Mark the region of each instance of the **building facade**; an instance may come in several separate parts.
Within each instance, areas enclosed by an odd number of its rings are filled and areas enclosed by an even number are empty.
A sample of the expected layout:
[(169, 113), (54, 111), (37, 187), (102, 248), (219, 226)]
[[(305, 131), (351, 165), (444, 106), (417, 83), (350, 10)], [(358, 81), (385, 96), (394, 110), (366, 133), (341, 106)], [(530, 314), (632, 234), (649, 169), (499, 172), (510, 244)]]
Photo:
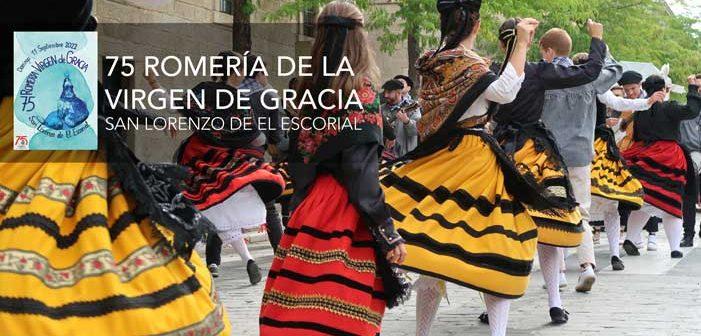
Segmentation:
[[(219, 51), (231, 49), (232, 42), (231, 35), (233, 18), (231, 0), (96, 0), (93, 12), (100, 23), (99, 33), (100, 49), (104, 62), (108, 61), (103, 57), (129, 55), (134, 57), (133, 63), (137, 74), (128, 78), (108, 78), (103, 74), (103, 81), (110, 82), (112, 86), (128, 89), (147, 88), (147, 82), (141, 75), (143, 71), (143, 56), (148, 55), (163, 57), (170, 55), (197, 57), (201, 55), (216, 55)], [(283, 22), (270, 23), (265, 20), (266, 15), (278, 8), (280, 2), (273, 0), (260, 2), (251, 17), (252, 52), (262, 56), (268, 64), (281, 55), (293, 57), (308, 55), (313, 39), (313, 23), (317, 13), (313, 10), (300, 13), (297, 18)], [(170, 161), (179, 142), (190, 134), (178, 134), (174, 140), (161, 133), (151, 131), (131, 133), (129, 140), (137, 155), (147, 161), (156, 162)], [(369, 35), (378, 65), (382, 71), (382, 79), (388, 79), (398, 74), (406, 74), (408, 70), (407, 52), (403, 44), (391, 55), (382, 52), (377, 41), (378, 33), (371, 31)], [(159, 82), (166, 88), (189, 88), (208, 78), (179, 76), (175, 77), (158, 77)], [(286, 88), (288, 79), (271, 76), (269, 81), (277, 90)], [(392, 7), (391, 2), (382, 2), (375, 5)], [(168, 115), (166, 111), (158, 111), (163, 115)]]

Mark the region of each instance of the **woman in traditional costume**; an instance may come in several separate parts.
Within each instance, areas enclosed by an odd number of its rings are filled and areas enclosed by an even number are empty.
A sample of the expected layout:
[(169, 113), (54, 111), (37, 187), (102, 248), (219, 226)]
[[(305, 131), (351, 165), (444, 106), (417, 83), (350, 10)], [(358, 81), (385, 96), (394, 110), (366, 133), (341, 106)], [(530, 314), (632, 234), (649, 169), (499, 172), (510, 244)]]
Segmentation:
[[(266, 223), (267, 212), (265, 204), (274, 201), (282, 192), (285, 186), (283, 178), (272, 166), (264, 161), (265, 135), (257, 128), (218, 131), (198, 130), (185, 140), (178, 150), (177, 161), (182, 165), (189, 168), (191, 175), (186, 181), (188, 188), (184, 195), (214, 224), (216, 236), (209, 239), (219, 239), (223, 245), (231, 244), (246, 265), (250, 283), (255, 284), (261, 281), (262, 277), (258, 266), (252, 257), (245, 243), (243, 230), (259, 227)], [(230, 97), (237, 97), (236, 88), (242, 79), (233, 72), (227, 76), (223, 76), (197, 85), (192, 91), (203, 94), (204, 109), (194, 106), (188, 106), (185, 110), (185, 115), (191, 118), (210, 117), (220, 117), (224, 120), (252, 118), (249, 111), (240, 111), (236, 109), (236, 103), (218, 99), (220, 95), (217, 91), (232, 91)], [(241, 55), (231, 52), (222, 52), (221, 67), (225, 68), (226, 58), (241, 58)], [(219, 106), (233, 106), (228, 109), (216, 108)]]
[[(701, 95), (698, 91), (701, 81), (690, 75), (686, 106), (675, 102), (657, 102), (648, 110), (633, 114), (633, 144), (626, 150), (621, 153), (633, 175), (640, 180), (644, 189), (644, 204), (640, 210), (633, 211), (629, 218), (627, 235), (624, 247), (629, 255), (639, 255), (638, 249), (633, 242), (641, 241), (640, 233), (651, 215), (662, 218), (669, 244), (672, 258), (681, 258), (684, 254), (679, 250), (682, 232), (682, 201), (684, 193), (692, 189), (686, 182), (694, 172), (690, 167), (690, 156), (679, 143), (680, 139), (680, 121), (696, 118), (701, 110)], [(644, 81), (643, 88), (648, 95), (667, 90), (664, 78), (653, 74)]]
[(223, 305), (218, 301), (211, 277), (205, 265), (192, 249), (203, 233), (203, 218), (183, 197), (178, 188), (184, 172), (175, 166), (153, 166), (138, 161), (119, 135), (105, 126), (104, 116), (130, 118), (136, 115), (123, 109), (109, 110), (101, 86), (98, 90), (97, 112), (99, 116), (99, 151), (13, 151), (12, 55), (12, 31), (73, 31), (94, 29), (94, 19), (90, 20), (92, 1), (59, 2), (37, 12), (28, 1), (15, 4), (17, 12), (3, 13), (2, 47), (2, 101), (0, 105), (0, 234), (0, 323), (1, 335), (85, 335), (106, 334), (119, 335), (174, 334), (229, 335), (231, 330)]
[(405, 162), (382, 179), (387, 202), (390, 206), (400, 234), (406, 239), (408, 256), (402, 268), (422, 274), (415, 285), (417, 292), (417, 335), (428, 335), (440, 301), (445, 291), (444, 279), (483, 292), (488, 310), (492, 335), (505, 335), (510, 299), (522, 297), (527, 286), (537, 242), (537, 228), (522, 203), (526, 203), (539, 210), (553, 207), (552, 202), (523, 177), (495, 140), (485, 132), (483, 127), (489, 117), (489, 108), (495, 103), (506, 104), (514, 100), (524, 78), (525, 57), (538, 22), (532, 19), (524, 19), (518, 24), (513, 54), (506, 63), (500, 77), (489, 70), (489, 64), (472, 50), (480, 27), (479, 13), (481, 0), (438, 0), (437, 6), (441, 19), (441, 45), (439, 49), (425, 53), (416, 64), (423, 81), (419, 98), (424, 115), (418, 124), (421, 143), (415, 150), (407, 154)]
[[(405, 254), (403, 240), (395, 231), (378, 179), (379, 160), (382, 149), (382, 118), (379, 108), (379, 97), (372, 88), (379, 76), (363, 27), (364, 19), (359, 9), (351, 3), (336, 1), (325, 6), (317, 19), (317, 34), (312, 50), (312, 77), (302, 81), (299, 91), (308, 90), (316, 97), (325, 89), (332, 89), (335, 95), (346, 97), (354, 90), (361, 101), (346, 109), (302, 110), (302, 117), (317, 118), (335, 118), (343, 123), (350, 122), (357, 127), (339, 129), (332, 125), (325, 128), (304, 127), (292, 136), (289, 167), (294, 189), (291, 205), (292, 214), (272, 264), (263, 296), (260, 320), (260, 335), (377, 335), (380, 331), (385, 307), (393, 307), (401, 301), (408, 286), (403, 283), (389, 264), (402, 262)], [(344, 56), (353, 70), (353, 75), (346, 71), (334, 78), (323, 73), (325, 59), (327, 72), (337, 70)], [(328, 95), (329, 102), (338, 98)]]
[[(559, 291), (559, 279), (562, 250), (557, 247), (569, 248), (578, 246), (582, 238), (583, 229), (580, 215), (569, 180), (566, 166), (552, 134), (540, 120), (542, 114), (546, 90), (569, 88), (587, 84), (597, 79), (604, 63), (606, 45), (602, 39), (603, 31), (597, 23), (592, 22), (588, 24), (591, 38), (590, 51), (591, 57), (589, 61), (581, 66), (564, 66), (544, 61), (535, 63), (529, 62), (525, 65), (525, 79), (518, 94), (513, 102), (501, 105), (493, 118), (496, 124), (494, 135), (504, 150), (528, 181), (548, 197), (558, 207), (539, 211), (527, 205), (526, 208), (538, 227), (538, 255), (549, 298), (549, 312), (552, 322), (556, 324), (567, 323), (568, 313), (563, 309)], [(508, 53), (515, 45), (517, 19), (509, 19), (502, 24), (499, 31), (500, 46)]]

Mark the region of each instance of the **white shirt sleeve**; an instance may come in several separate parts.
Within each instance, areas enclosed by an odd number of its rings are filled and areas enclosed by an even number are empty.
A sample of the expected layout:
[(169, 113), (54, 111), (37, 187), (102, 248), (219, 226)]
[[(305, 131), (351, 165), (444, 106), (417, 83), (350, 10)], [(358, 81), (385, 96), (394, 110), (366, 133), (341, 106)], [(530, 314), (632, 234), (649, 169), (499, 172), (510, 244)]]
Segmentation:
[(502, 75), (487, 88), (484, 93), (484, 98), (489, 101), (501, 104), (507, 104), (512, 102), (516, 97), (525, 78), (525, 74), (518, 76), (515, 69), (511, 63), (508, 63), (506, 68)]
[(512, 102), (516, 97), (525, 78), (525, 73), (520, 76), (518, 76), (515, 69), (511, 63), (508, 63), (506, 68), (502, 75), (489, 86), (476, 100), (461, 117), (460, 121), (471, 117), (484, 115), (488, 110), (491, 101), (500, 104), (507, 104)]
[(620, 97), (614, 95), (612, 91), (608, 91), (604, 93), (597, 95), (600, 101), (608, 107), (618, 111), (641, 111), (648, 110), (650, 107), (647, 102), (647, 99), (627, 99)]

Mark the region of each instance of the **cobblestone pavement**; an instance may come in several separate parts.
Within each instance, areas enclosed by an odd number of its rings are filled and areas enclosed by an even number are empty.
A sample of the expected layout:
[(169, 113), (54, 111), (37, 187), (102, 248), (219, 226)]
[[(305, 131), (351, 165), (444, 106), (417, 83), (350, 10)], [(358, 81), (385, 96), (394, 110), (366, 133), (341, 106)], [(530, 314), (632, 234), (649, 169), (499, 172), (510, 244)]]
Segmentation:
[[(655, 336), (659, 335), (692, 336), (701, 335), (701, 250), (690, 248), (684, 249), (685, 257), (680, 260), (671, 260), (664, 233), (660, 231), (658, 241), (659, 250), (654, 252), (643, 251), (640, 257), (623, 256), (626, 271), (615, 272), (611, 270), (605, 234), (601, 236), (601, 244), (596, 246), (596, 255), (599, 268), (598, 279), (591, 294), (576, 293), (573, 288), (578, 276), (576, 256), (571, 254), (567, 259), (568, 268), (567, 275), (569, 286), (563, 289), (562, 294), (564, 305), (571, 315), (569, 323), (562, 326), (550, 326), (546, 292), (542, 288), (543, 280), (539, 270), (533, 273), (527, 294), (512, 304), (508, 335), (550, 335), (555, 336), (626, 335)], [(232, 252), (225, 250), (224, 262), (216, 283), (229, 313), (235, 335), (258, 335), (257, 319), (265, 280), (256, 286), (250, 286), (244, 266)], [(484, 310), (481, 298), (475, 291), (454, 285), (448, 285), (448, 302), (444, 300), (440, 306), (437, 320), (432, 331), (432, 335), (488, 335), (488, 327), (479, 323), (476, 317)], [(413, 335), (415, 331), (415, 296), (404, 305), (388, 311), (383, 322), (383, 336)], [(251, 245), (253, 255), (266, 273), (272, 259), (272, 252), (266, 242)], [(701, 244), (697, 237), (696, 245)]]

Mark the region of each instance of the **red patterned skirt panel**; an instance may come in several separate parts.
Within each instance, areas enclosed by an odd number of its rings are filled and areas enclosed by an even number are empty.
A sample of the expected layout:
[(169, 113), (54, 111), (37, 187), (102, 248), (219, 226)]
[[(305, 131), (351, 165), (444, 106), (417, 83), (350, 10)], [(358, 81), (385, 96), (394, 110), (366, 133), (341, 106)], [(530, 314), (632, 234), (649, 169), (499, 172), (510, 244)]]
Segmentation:
[(682, 218), (682, 198), (686, 182), (686, 175), (687, 165), (683, 149), (675, 141), (657, 141), (650, 144), (639, 142), (634, 143), (631, 147), (622, 153), (631, 172), (642, 183), (644, 190), (644, 201), (670, 214)]
[(346, 190), (330, 175), (321, 175), (316, 180), (307, 197), (294, 212), (287, 227), (273, 261), (266, 285), (260, 317), (260, 335), (306, 336), (311, 335), (375, 335), (379, 333), (386, 302), (384, 298), (383, 283), (377, 272), (375, 247), (372, 237), (353, 205), (349, 203)]
[(184, 143), (178, 159), (179, 163), (189, 168), (192, 175), (187, 181), (189, 187), (184, 196), (191, 200), (199, 210), (205, 210), (224, 201), (243, 187), (250, 184), (257, 190), (263, 202), (268, 202), (278, 197), (282, 192), (286, 183), (276, 169), (263, 161), (263, 150), (256, 148), (228, 148), (214, 146), (206, 142), (197, 135), (193, 135)]

